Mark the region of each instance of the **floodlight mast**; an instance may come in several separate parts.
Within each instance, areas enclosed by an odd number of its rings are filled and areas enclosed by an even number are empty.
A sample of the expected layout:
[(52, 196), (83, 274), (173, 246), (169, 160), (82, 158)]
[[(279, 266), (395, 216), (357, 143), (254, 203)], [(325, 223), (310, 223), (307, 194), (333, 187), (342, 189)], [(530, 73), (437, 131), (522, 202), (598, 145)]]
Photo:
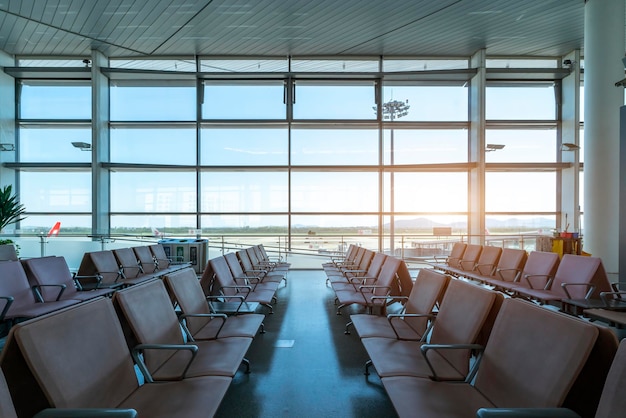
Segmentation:
[[(395, 206), (394, 173), (393, 166), (395, 162), (394, 153), (395, 153), (394, 134), (394, 129), (392, 124), (390, 127), (390, 164), (392, 168), (390, 172), (390, 189), (391, 194), (390, 205), (390, 250), (393, 255), (395, 248)], [(407, 115), (410, 107), (408, 99), (404, 101), (398, 100), (391, 100), (382, 104), (382, 118), (391, 122)], [(375, 106), (372, 108), (377, 112), (377, 107)]]

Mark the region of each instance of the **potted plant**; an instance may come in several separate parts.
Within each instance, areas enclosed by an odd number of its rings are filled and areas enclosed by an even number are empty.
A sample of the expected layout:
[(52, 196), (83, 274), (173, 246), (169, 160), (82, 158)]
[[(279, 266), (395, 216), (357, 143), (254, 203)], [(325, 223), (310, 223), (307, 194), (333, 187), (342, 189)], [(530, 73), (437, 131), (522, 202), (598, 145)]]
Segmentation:
[[(23, 215), (25, 211), (25, 207), (18, 200), (16, 195), (12, 194), (12, 185), (8, 185), (0, 188), (0, 231), (3, 231), (4, 228), (9, 225), (20, 221), (25, 218)], [(10, 239), (0, 239), (0, 244), (12, 244), (15, 242)], [(18, 249), (16, 245), (16, 252)]]

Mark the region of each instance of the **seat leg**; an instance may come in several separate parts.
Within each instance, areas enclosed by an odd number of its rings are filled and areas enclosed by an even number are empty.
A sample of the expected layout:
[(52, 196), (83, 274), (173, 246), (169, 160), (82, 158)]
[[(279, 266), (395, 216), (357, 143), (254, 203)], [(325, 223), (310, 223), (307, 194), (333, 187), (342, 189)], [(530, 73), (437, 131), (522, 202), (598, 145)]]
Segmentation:
[(369, 368), (373, 364), (370, 358), (365, 364), (365, 370), (364, 374), (367, 376), (369, 376), (370, 375)]
[(267, 303), (263, 303), (262, 305), (267, 307), (270, 311), (269, 314), (273, 314), (273, 308), (271, 304)]
[(248, 359), (244, 358), (243, 357), (242, 364), (245, 365), (245, 374), (250, 374), (250, 363)]
[(260, 333), (263, 334), (266, 332), (264, 327), (264, 323), (261, 323), (260, 328)]
[(349, 333), (351, 333), (349, 328), (351, 328), (349, 327), (353, 324), (352, 320), (351, 322), (348, 322), (345, 327), (344, 334), (349, 335), (351, 334)]
[(338, 306), (336, 312), (337, 315), (342, 315), (340, 310), (344, 307), (346, 306), (346, 304), (342, 304)]

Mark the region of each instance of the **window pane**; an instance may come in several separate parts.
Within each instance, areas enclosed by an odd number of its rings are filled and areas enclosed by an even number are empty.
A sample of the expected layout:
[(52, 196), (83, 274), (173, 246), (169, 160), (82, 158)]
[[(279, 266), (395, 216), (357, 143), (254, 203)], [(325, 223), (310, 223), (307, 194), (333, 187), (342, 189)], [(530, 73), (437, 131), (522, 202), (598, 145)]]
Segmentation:
[(556, 172), (488, 172), (485, 177), (486, 189), (486, 212), (554, 212), (556, 208)]
[(378, 173), (338, 172), (293, 172), (292, 177), (292, 211), (297, 212), (371, 212), (378, 211)]
[(497, 240), (497, 234), (550, 234), (555, 227), (556, 223), (556, 216), (546, 215), (539, 216), (531, 215), (517, 215), (513, 216), (507, 215), (487, 215), (485, 220), (488, 231), (490, 235), (490, 239)]
[[(433, 130), (399, 129), (385, 129), (385, 164), (393, 164), (399, 165), (408, 164), (428, 164), (468, 162), (468, 130)], [(394, 150), (392, 163), (392, 141)]]
[(492, 152), (486, 152), (486, 161), (490, 163), (499, 162), (556, 162), (557, 155), (556, 136), (556, 129), (534, 130), (510, 130), (488, 129), (486, 132), (486, 144), (498, 144), (505, 145), (505, 148)]
[(396, 102), (405, 103), (406, 115), (401, 116), (396, 107), (384, 108), (383, 113), (385, 120), (414, 121), (468, 121), (468, 88), (461, 86), (417, 86), (385, 85), (383, 91), (384, 103)]
[(379, 62), (377, 59), (371, 60), (351, 60), (347, 59), (325, 60), (305, 60), (293, 59), (291, 63), (291, 70), (294, 72), (332, 72), (336, 73), (347, 72), (379, 72)]
[(111, 232), (119, 234), (132, 234), (153, 235), (157, 231), (161, 234), (182, 234), (186, 236), (191, 235), (189, 230), (195, 230), (196, 220), (195, 215), (151, 215), (144, 214), (140, 215), (111, 215)]
[[(466, 173), (448, 173), (430, 172), (408, 173), (402, 172), (393, 174), (393, 188), (391, 184), (392, 178), (392, 173), (385, 173), (385, 189), (390, 192), (385, 193), (385, 201), (384, 212), (392, 211), (390, 204), (390, 194), (392, 189), (395, 196), (395, 203), (394, 212), (418, 212), (432, 213), (467, 212), (468, 198)], [(446, 192), (432, 194), (434, 190), (442, 190)]]
[(145, 128), (138, 126), (128, 128), (112, 127), (110, 131), (110, 145), (111, 162), (121, 163), (154, 164), (195, 165), (196, 159), (196, 127), (186, 128), (179, 127)]
[(111, 172), (111, 211), (116, 212), (141, 212), (145, 213), (156, 212), (196, 212), (196, 178), (194, 172), (149, 172)]
[(375, 104), (373, 83), (357, 84), (348, 85), (315, 83), (311, 82), (299, 82), (296, 86), (296, 101), (293, 107), (293, 113), (294, 119), (359, 119), (364, 120), (375, 119), (376, 114), (373, 108)]
[(202, 184), (202, 195), (201, 200), (202, 212), (283, 212), (288, 210), (288, 176), (287, 172), (206, 172), (201, 174)]
[(374, 129), (293, 129), (292, 134), (292, 164), (297, 165), (373, 165), (378, 164), (378, 131)]
[(23, 119), (80, 119), (91, 120), (91, 85), (87, 82), (59, 82), (49, 81), (41, 82), (26, 80), (21, 82), (21, 86), (19, 116)]
[(140, 85), (117, 81), (110, 89), (111, 121), (196, 121), (196, 90), (195, 83), (182, 81), (170, 84)]
[(201, 165), (241, 165), (245, 166), (260, 165), (286, 165), (288, 161), (288, 132), (286, 128), (241, 127), (223, 128), (203, 127), (201, 133)]
[(486, 120), (554, 120), (556, 116), (556, 109), (554, 88), (550, 83), (543, 86), (496, 87), (492, 86), (486, 88)]
[(91, 150), (83, 151), (79, 148), (73, 146), (71, 142), (83, 142), (91, 144), (92, 131), (89, 126), (80, 126), (39, 125), (35, 126), (20, 126), (19, 131), (19, 157), (21, 162), (91, 162)]
[(236, 84), (226, 85), (222, 84), (212, 85), (205, 82), (204, 91), (204, 102), (202, 108), (202, 119), (286, 119), (286, 113), (284, 101), (284, 83), (255, 85), (245, 84)]
[(383, 59), (383, 71), (388, 72), (422, 71), (437, 70), (464, 69), (468, 68), (469, 60), (465, 59), (466, 60), (438, 59), (440, 60), (432, 59), (431, 60), (425, 59)]
[(63, 212), (91, 212), (91, 172), (41, 172), (20, 172), (20, 200), (28, 212), (42, 212), (46, 213)]

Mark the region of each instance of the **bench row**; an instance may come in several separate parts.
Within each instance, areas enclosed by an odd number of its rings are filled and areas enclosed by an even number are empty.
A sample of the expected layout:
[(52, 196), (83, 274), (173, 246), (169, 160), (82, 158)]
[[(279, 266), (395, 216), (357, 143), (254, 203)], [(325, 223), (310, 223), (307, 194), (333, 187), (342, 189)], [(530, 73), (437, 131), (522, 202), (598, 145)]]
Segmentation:
[(610, 282), (600, 258), (566, 254), (561, 259), (557, 253), (536, 251), (528, 253), (524, 250), (486, 246), (475, 244), (456, 243), (446, 260), (437, 260), (430, 265), (434, 268), (456, 277), (461, 277), (491, 286), (510, 295), (527, 298), (542, 303), (552, 304), (561, 307), (569, 301), (600, 300), (600, 293), (611, 292), (615, 289)]
[[(370, 358), (366, 366), (366, 375), (373, 364), (399, 416), (444, 417), (475, 417), (479, 409), (492, 408), (545, 408), (568, 407), (572, 416), (594, 416), (600, 402), (601, 393), (611, 362), (623, 385), (625, 381), (624, 355), (613, 361), (619, 343), (610, 329), (516, 298), (510, 298), (474, 283), (456, 279), (431, 269), (421, 269), (402, 313), (384, 316), (363, 314), (351, 314), (352, 325), (357, 332)], [(622, 402), (619, 397), (607, 402)]]
[[(18, 416), (31, 416), (46, 408), (116, 408), (136, 410), (139, 416), (162, 417), (180, 416), (197, 417), (213, 416), (242, 362), (250, 370), (245, 355), (255, 335), (262, 326), (264, 315), (252, 314), (229, 317), (211, 312), (193, 268), (184, 268), (156, 279), (115, 291), (112, 298), (100, 297), (16, 324), (11, 329), (0, 361)], [(173, 302), (180, 308), (180, 315), (176, 313)], [(138, 379), (136, 369), (140, 369), (142, 378)]]

